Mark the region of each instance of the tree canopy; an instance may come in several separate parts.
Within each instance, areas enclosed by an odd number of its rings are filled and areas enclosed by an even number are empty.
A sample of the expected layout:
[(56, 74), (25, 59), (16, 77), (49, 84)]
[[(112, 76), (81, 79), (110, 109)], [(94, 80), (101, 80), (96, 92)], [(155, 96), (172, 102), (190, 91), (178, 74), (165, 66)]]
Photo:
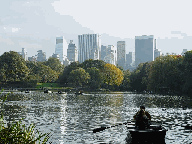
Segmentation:
[(2, 55), (0, 57), (0, 78), (2, 83), (8, 83), (24, 81), (27, 77), (29, 73), (29, 70), (24, 59), (16, 52), (12, 51), (8, 52), (6, 52)]

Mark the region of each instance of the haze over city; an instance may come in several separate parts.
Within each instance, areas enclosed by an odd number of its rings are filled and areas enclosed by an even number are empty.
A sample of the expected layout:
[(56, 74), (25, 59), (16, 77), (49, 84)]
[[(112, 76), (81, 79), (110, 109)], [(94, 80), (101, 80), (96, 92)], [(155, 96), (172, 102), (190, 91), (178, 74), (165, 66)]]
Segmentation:
[(69, 44), (72, 39), (78, 49), (78, 35), (85, 34), (91, 34), (96, 33), (100, 35), (101, 43), (103, 45), (117, 45), (117, 41), (126, 41), (126, 53), (133, 51), (135, 51), (135, 36), (148, 35), (154, 35), (154, 37), (157, 41), (157, 48), (161, 49), (162, 53), (172, 53), (181, 54), (182, 50), (185, 49), (191, 50), (192, 46), (191, 39), (192, 41), (192, 33), (190, 15), (192, 12), (190, 5), (191, 1), (188, 0), (184, 1), (175, 1), (171, 0), (167, 1), (154, 1), (150, 0), (142, 1), (143, 0), (133, 1), (121, 0), (115, 1), (107, 0), (103, 1), (99, 0), (95, 1), (85, 0), (78, 1), (78, 0), (63, 1), (45, 0), (34, 1), (34, 0), (11, 0), (7, 1), (3, 1), (3, 3), (0, 7), (0, 55), (7, 51), (13, 50), (19, 52), (24, 47), (27, 51), (28, 56), (36, 55), (38, 50), (43, 50), (46, 54), (47, 58), (55, 52), (55, 46), (56, 36), (64, 36)]

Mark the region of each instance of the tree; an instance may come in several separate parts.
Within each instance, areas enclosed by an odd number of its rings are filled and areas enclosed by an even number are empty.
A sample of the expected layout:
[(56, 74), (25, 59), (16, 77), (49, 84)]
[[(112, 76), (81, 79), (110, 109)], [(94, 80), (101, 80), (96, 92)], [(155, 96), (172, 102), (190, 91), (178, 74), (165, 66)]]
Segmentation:
[(44, 62), (27, 62), (27, 65), (30, 71), (29, 70), (30, 74), (29, 72), (30, 77), (34, 80), (37, 80), (37, 82), (45, 82), (43, 83), (50, 82), (54, 82), (58, 79), (59, 75), (59, 73), (58, 73), (54, 70), (52, 69), (48, 66), (44, 65)]
[(192, 83), (191, 85), (192, 77), (192, 51), (187, 51), (184, 56), (183, 59), (183, 68), (182, 66), (183, 71), (182, 76), (183, 80), (182, 83), (183, 81), (182, 86), (182, 91), (186, 94), (191, 95), (192, 93)]
[(152, 65), (150, 70), (149, 77), (148, 89), (157, 92), (161, 90), (161, 88), (167, 88), (173, 92), (180, 91), (181, 89), (181, 80), (182, 82), (181, 75), (182, 71), (181, 66), (183, 60), (182, 56), (174, 55), (165, 55), (167, 56), (163, 56), (156, 58)]
[(85, 60), (81, 65), (80, 63), (80, 67), (81, 67), (86, 70), (86, 69), (94, 67), (98, 69), (103, 69), (105, 64), (107, 64), (105, 62), (101, 60), (97, 60), (89, 59), (90, 60)]
[(115, 65), (107, 63), (107, 64), (104, 65), (104, 69), (102, 71), (102, 77), (104, 81), (104, 83), (108, 85), (108, 86), (112, 85), (111, 86), (115, 85), (119, 86), (122, 82), (123, 80), (123, 75), (122, 71), (115, 66)]
[(65, 85), (69, 85), (67, 84), (71, 82), (67, 80), (69, 79), (68, 78), (71, 71), (74, 70), (78, 69), (80, 66), (79, 62), (72, 62), (71, 64), (65, 67), (63, 72), (59, 77), (58, 81), (59, 83)]
[(101, 75), (99, 69), (98, 69), (95, 67), (90, 67), (92, 68), (88, 68), (86, 71), (89, 73), (90, 77), (89, 82), (89, 87), (92, 89), (96, 89), (100, 88), (102, 82)]
[(123, 71), (124, 78), (122, 84), (120, 85), (120, 89), (125, 90), (129, 90), (130, 88), (130, 78), (131, 72), (128, 70), (124, 70), (126, 71)]
[(50, 58), (46, 61), (42, 63), (47, 66), (48, 66), (53, 70), (57, 72), (59, 74), (61, 74), (62, 73), (64, 69), (64, 65), (62, 65), (60, 61), (59, 60), (59, 59), (51, 57), (48, 57)]
[(6, 83), (4, 84), (10, 83), (23, 82), (27, 77), (29, 73), (29, 69), (27, 68), (25, 60), (16, 52), (12, 51), (8, 52), (6, 52), (2, 55), (0, 57), (0, 76), (1, 82)]
[(72, 70), (69, 75), (68, 77), (68, 81), (71, 85), (75, 85), (75, 87), (84, 86), (87, 84), (90, 78), (89, 72), (88, 74), (83, 68), (77, 68), (79, 69)]
[(148, 80), (149, 70), (151, 66), (152, 63), (145, 62), (147, 63), (140, 63), (136, 69), (136, 71), (135, 69), (132, 73), (131, 71), (130, 80), (130, 85), (132, 90), (141, 91), (139, 92), (146, 90), (147, 90)]

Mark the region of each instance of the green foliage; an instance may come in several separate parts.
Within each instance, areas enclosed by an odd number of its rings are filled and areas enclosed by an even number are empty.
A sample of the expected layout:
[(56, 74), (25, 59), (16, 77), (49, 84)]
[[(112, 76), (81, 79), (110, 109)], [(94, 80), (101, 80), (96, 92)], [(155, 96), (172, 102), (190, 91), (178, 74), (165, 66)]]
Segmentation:
[(59, 83), (37, 83), (36, 89), (37, 88), (38, 88), (42, 87), (40, 88), (44, 87), (49, 88), (47, 89), (56, 88), (60, 88), (60, 87)]
[(162, 56), (158, 58), (156, 58), (150, 70), (149, 76), (149, 80), (148, 89), (154, 91), (158, 92), (161, 87), (166, 87), (170, 89), (172, 91), (180, 91), (182, 82), (181, 75), (182, 70), (180, 66), (181, 66), (182, 62), (182, 57), (178, 57), (177, 55), (165, 55), (167, 56)]
[(90, 67), (92, 68), (88, 68), (86, 71), (89, 73), (90, 77), (88, 84), (89, 82), (89, 88), (94, 89), (94, 90), (100, 88), (100, 87), (102, 83), (101, 75), (99, 69), (98, 69), (95, 67)]
[(57, 74), (61, 74), (62, 73), (64, 69), (64, 65), (62, 65), (60, 61), (58, 60), (60, 59), (49, 57), (50, 58), (46, 61), (42, 63), (46, 66), (48, 66), (53, 70), (57, 72)]
[(51, 69), (51, 67), (44, 65), (43, 62), (27, 62), (27, 66), (29, 67), (30, 72), (31, 80), (39, 82), (55, 82), (58, 78), (60, 73), (56, 72), (55, 70)]
[(75, 85), (76, 87), (83, 86), (87, 85), (89, 81), (90, 77), (89, 73), (88, 73), (82, 68), (77, 68), (79, 69), (73, 70), (71, 71), (68, 77), (68, 80), (72, 86)]
[(5, 84), (15, 82), (23, 82), (25, 80), (29, 73), (29, 69), (27, 68), (25, 60), (16, 52), (12, 51), (8, 52), (6, 52), (2, 55), (0, 57), (0, 78), (1, 82)]
[(149, 63), (148, 62), (144, 63), (139, 64), (139, 65), (132, 73), (131, 71), (130, 80), (130, 85), (132, 90), (135, 90), (140, 92), (146, 90), (147, 90), (148, 80), (149, 69), (150, 69), (152, 63)]
[(71, 64), (65, 67), (63, 72), (59, 77), (59, 78), (58, 82), (62, 85), (69, 85), (67, 84), (71, 82), (67, 80), (69, 79), (68, 78), (71, 71), (74, 70), (78, 69), (80, 66), (79, 62), (72, 62)]
[(89, 59), (90, 60), (85, 60), (81, 65), (80, 63), (80, 67), (81, 67), (86, 70), (86, 69), (94, 67), (98, 69), (103, 69), (105, 64), (107, 64), (105, 62), (101, 60), (97, 60)]
[[(19, 122), (14, 122), (6, 127), (4, 126), (3, 119), (3, 114), (1, 111), (0, 128), (0, 142), (3, 143), (10, 143), (19, 144), (23, 143), (30, 144), (35, 144), (38, 140), (40, 144), (40, 139), (43, 138), (42, 144), (44, 144), (48, 141), (50, 133), (46, 133), (44, 134), (38, 132), (40, 131), (36, 130), (35, 132), (35, 126), (32, 124), (28, 127), (25, 126), (25, 124), (21, 124), (22, 120), (18, 121)], [(7, 95), (6, 95), (1, 105), (3, 105), (2, 108), (4, 105), (4, 103), (7, 98)], [(38, 136), (36, 137), (35, 133), (37, 133)], [(2, 89), (1, 93), (3, 91)]]
[(121, 91), (122, 90), (126, 90), (126, 91), (130, 90), (130, 78), (131, 72), (128, 70), (124, 70), (126, 71), (123, 71), (124, 78), (122, 84), (120, 86)]
[(114, 65), (112, 64), (107, 63), (107, 64), (104, 65), (104, 69), (102, 71), (102, 79), (105, 81), (103, 82), (109, 86), (111, 85), (112, 86), (116, 85), (118, 86), (122, 83), (123, 79), (123, 72)]

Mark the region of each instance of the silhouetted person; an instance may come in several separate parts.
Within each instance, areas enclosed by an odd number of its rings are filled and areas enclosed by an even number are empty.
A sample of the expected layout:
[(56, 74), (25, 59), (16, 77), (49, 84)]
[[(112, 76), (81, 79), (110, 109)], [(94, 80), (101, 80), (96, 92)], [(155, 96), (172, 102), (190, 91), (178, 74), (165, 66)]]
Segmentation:
[(149, 128), (151, 119), (151, 115), (146, 111), (145, 112), (145, 107), (144, 106), (140, 106), (140, 109), (133, 117), (135, 121), (135, 125), (137, 129), (145, 129)]

